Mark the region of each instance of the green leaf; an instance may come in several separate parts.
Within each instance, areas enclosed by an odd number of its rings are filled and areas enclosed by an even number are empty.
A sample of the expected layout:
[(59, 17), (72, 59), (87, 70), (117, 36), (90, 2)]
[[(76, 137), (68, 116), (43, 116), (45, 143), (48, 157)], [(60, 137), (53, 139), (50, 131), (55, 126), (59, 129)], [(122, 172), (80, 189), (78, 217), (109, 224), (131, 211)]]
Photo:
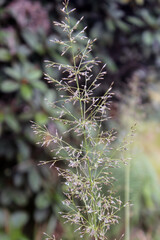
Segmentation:
[(9, 114), (6, 114), (5, 119), (5, 121), (10, 128), (17, 133), (20, 131), (20, 127), (19, 122), (18, 122), (16, 117), (11, 113), (7, 113)]
[(130, 31), (130, 27), (129, 24), (126, 23), (120, 20), (118, 20), (117, 23), (117, 25), (120, 29), (121, 30), (124, 32), (129, 32)]
[(104, 62), (107, 62), (108, 66), (108, 69), (112, 72), (114, 73), (117, 72), (118, 69), (116, 64), (112, 58), (111, 58), (108, 54), (106, 58), (104, 58)]
[(35, 80), (39, 80), (42, 76), (42, 71), (38, 69), (30, 69), (30, 72), (28, 74), (27, 79), (31, 81)]
[(17, 46), (17, 55), (22, 62), (26, 60), (26, 56), (27, 57), (31, 54), (32, 50), (30, 49), (28, 49), (30, 48), (25, 45), (19, 45), (21, 46)]
[(46, 208), (50, 206), (49, 195), (48, 197), (47, 193), (43, 192), (41, 193), (39, 193), (36, 198), (35, 201), (36, 207), (40, 209), (42, 209)]
[(20, 161), (24, 161), (29, 159), (30, 155), (30, 149), (27, 143), (24, 141), (20, 139), (16, 139), (16, 142), (19, 150), (18, 153), (18, 158)]
[(31, 86), (30, 86), (26, 84), (22, 84), (20, 90), (22, 96), (24, 100), (28, 101), (31, 100), (33, 94), (33, 90), (32, 90)]
[(42, 44), (40, 43), (37, 35), (29, 31), (26, 31), (26, 30), (22, 32), (23, 37), (24, 39), (28, 45), (30, 47), (37, 52), (41, 54), (45, 53), (44, 52), (44, 49)]
[(28, 181), (31, 189), (32, 189), (33, 192), (37, 192), (40, 188), (41, 186), (41, 179), (39, 175), (37, 170), (33, 168), (32, 168), (29, 173), (28, 177)]
[(7, 49), (1, 48), (0, 51), (0, 61), (5, 62), (7, 62), (11, 60), (11, 56), (9, 51)]
[(154, 41), (153, 36), (153, 34), (149, 31), (145, 31), (142, 35), (142, 39), (145, 44), (149, 46), (151, 46), (153, 43), (153, 39)]
[(13, 81), (9, 80), (6, 80), (2, 82), (1, 86), (1, 90), (6, 93), (10, 93), (15, 91), (19, 89), (19, 84)]
[(105, 24), (110, 31), (113, 32), (114, 32), (116, 28), (115, 25), (114, 21), (111, 19), (107, 19), (105, 22)]
[(35, 114), (35, 121), (40, 124), (42, 124), (42, 125), (47, 123), (48, 119), (48, 116), (46, 114), (42, 112), (39, 112)]
[(27, 194), (18, 190), (13, 190), (12, 193), (12, 199), (15, 204), (21, 206), (25, 206), (27, 203), (28, 199), (26, 195)]
[(153, 27), (154, 25), (155, 27), (157, 23), (157, 19), (149, 12), (149, 9), (144, 9), (140, 12), (141, 14), (141, 15), (147, 24)]
[(44, 82), (40, 81), (36, 80), (38, 81), (32, 81), (31, 84), (34, 88), (38, 89), (42, 92), (46, 92), (47, 88), (47, 86)]
[(14, 79), (19, 80), (22, 78), (22, 74), (21, 67), (19, 64), (14, 64), (12, 68), (8, 67), (4, 68), (4, 72), (10, 77)]
[(26, 212), (22, 211), (18, 211), (14, 213), (13, 213), (10, 218), (10, 223), (12, 227), (16, 228), (20, 228), (24, 226), (28, 221), (28, 216)]
[(131, 17), (133, 16), (127, 18), (130, 23), (136, 26), (140, 27), (144, 26), (144, 22), (140, 19), (136, 17)]

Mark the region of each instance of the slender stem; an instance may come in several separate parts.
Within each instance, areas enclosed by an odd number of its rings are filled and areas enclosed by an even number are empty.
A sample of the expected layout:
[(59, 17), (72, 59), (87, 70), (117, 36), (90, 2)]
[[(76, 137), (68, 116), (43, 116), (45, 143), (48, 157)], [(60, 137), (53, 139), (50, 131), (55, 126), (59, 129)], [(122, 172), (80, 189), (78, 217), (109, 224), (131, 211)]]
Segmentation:
[[(126, 203), (129, 202), (130, 198), (130, 192), (129, 194), (130, 190), (130, 161), (129, 159), (128, 164), (125, 169), (125, 201)], [(125, 240), (130, 240), (130, 207), (128, 203), (127, 206), (125, 208)]]
[[(75, 58), (73, 47), (72, 39), (71, 34), (71, 30), (69, 27), (69, 39), (71, 44), (71, 48), (73, 63), (73, 65), (75, 73), (75, 79), (76, 81), (79, 98), (80, 109), (81, 113), (81, 119), (83, 123), (83, 125), (86, 119), (85, 114), (85, 103), (83, 107), (82, 102), (82, 101), (80, 89), (79, 82), (79, 69), (81, 65), (83, 59), (83, 55), (80, 62), (78, 67), (77, 69)], [(95, 197), (95, 195), (97, 194), (93, 193), (93, 182), (90, 163), (88, 156), (87, 158), (88, 152), (88, 144), (86, 135), (86, 131), (85, 126), (84, 127), (84, 140), (86, 152), (87, 153), (86, 158), (88, 167), (89, 179), (91, 186), (91, 192), (90, 190), (91, 195), (91, 199), (92, 205), (94, 209), (95, 210), (96, 210)], [(88, 217), (94, 226), (95, 230), (97, 226), (97, 220), (95, 214), (93, 214), (95, 213), (91, 214), (91, 218), (88, 214)], [(67, 12), (68, 18), (68, 22), (70, 27), (70, 25), (69, 12), (68, 14)], [(97, 233), (95, 233), (95, 240), (98, 240), (97, 235)], [(86, 48), (87, 50), (88, 45), (88, 43)], [(86, 206), (86, 203), (85, 204)]]
[[(73, 65), (75, 73), (75, 78), (78, 92), (79, 100), (81, 115), (81, 119), (84, 124), (85, 119), (85, 115), (84, 112), (85, 112), (83, 108), (82, 102), (80, 89), (78, 76), (79, 74), (79, 68), (77, 69), (75, 58), (73, 47), (72, 39), (71, 34), (71, 30), (69, 27), (69, 35), (68, 33), (70, 43), (71, 45), (72, 58), (73, 60)], [(92, 187), (92, 178), (91, 171), (90, 167), (89, 158), (86, 156), (88, 167), (89, 179)], [(84, 136), (85, 148), (88, 155), (88, 145), (86, 135), (85, 125), (84, 127)], [(70, 22), (69, 13), (67, 13), (69, 26), (70, 26)], [(91, 218), (89, 213), (88, 218), (91, 223), (92, 219), (92, 215)], [(93, 195), (92, 191), (91, 190), (92, 200), (94, 204)], [(85, 206), (86, 204), (84, 200)]]

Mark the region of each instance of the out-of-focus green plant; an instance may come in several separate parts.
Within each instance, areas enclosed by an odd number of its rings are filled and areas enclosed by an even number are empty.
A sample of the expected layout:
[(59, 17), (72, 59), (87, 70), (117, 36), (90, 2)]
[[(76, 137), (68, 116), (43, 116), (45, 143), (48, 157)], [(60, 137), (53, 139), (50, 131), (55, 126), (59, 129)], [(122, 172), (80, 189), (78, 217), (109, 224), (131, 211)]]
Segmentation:
[[(149, 68), (151, 67), (159, 73), (159, 57), (160, 35), (159, 20), (160, 4), (159, 0), (147, 1), (149, 0), (144, 1), (128, 0), (129, 1), (117, 0), (110, 1), (104, 0), (100, 1), (94, 1), (94, 2), (82, 0), (81, 3), (75, 3), (75, 7), (86, 17), (89, 28), (88, 31), (88, 36), (91, 38), (97, 38), (101, 36), (98, 40), (94, 49), (95, 55), (99, 55), (107, 64), (108, 72), (108, 79), (114, 79), (117, 87), (124, 89), (124, 85), (120, 83), (126, 83), (135, 70), (142, 69), (148, 73)], [(85, 12), (83, 9), (85, 6)]]
[[(150, 117), (150, 113), (154, 111), (149, 112), (148, 103), (146, 105), (142, 105), (143, 96), (144, 94), (142, 86), (142, 82), (140, 80), (141, 73), (139, 71), (133, 75), (132, 80), (130, 84), (130, 89), (123, 99), (123, 103), (120, 107), (120, 114), (121, 133), (122, 135), (128, 131), (129, 127), (135, 123), (133, 122), (137, 122), (136, 131), (136, 136), (134, 137), (134, 141), (131, 145), (131, 150), (133, 158), (130, 164), (130, 199), (133, 205), (130, 209), (131, 233), (131, 237), (134, 239), (139, 239), (144, 236), (145, 237), (147, 236), (151, 239), (156, 239), (159, 234), (159, 227), (160, 205), (159, 172), (160, 172), (159, 153), (159, 138), (160, 132), (158, 119), (157, 115), (152, 114)], [(125, 193), (124, 184), (125, 186), (125, 170), (122, 165), (122, 167), (119, 172), (115, 171), (115, 175), (119, 175), (121, 184), (119, 186), (119, 191), (123, 200)], [(153, 99), (154, 92), (151, 93), (151, 87), (145, 91), (149, 91)]]
[[(22, 232), (21, 230), (27, 222), (28, 220), (28, 216), (26, 212), (22, 211), (18, 211), (10, 216), (9, 216), (7, 211), (3, 209), (3, 211), (1, 208), (0, 213), (0, 227), (4, 227), (6, 228), (6, 232), (5, 233), (0, 231), (0, 238), (6, 240), (29, 240)], [(6, 220), (6, 225), (5, 223)]]
[[(0, 31), (0, 97), (0, 160), (1, 164), (0, 185), (0, 204), (1, 208), (0, 213), (1, 218), (0, 221), (0, 239), (8, 239), (12, 240), (16, 239), (36, 239), (39, 229), (43, 227), (51, 229), (48, 231), (53, 233), (57, 224), (56, 209), (55, 205), (59, 203), (60, 193), (56, 171), (43, 168), (37, 166), (39, 160), (50, 159), (52, 154), (37, 146), (31, 128), (31, 119), (40, 124), (44, 124), (49, 123), (48, 116), (54, 111), (43, 101), (46, 98), (52, 101), (56, 96), (55, 90), (50, 88), (42, 79), (43, 71), (43, 63), (45, 56), (49, 55), (52, 59), (57, 50), (48, 44), (48, 40), (50, 24), (47, 11), (43, 7), (40, 2), (34, 3), (30, 1), (23, 1), (0, 1), (0, 22), (1, 26)], [(55, 126), (50, 123), (50, 129), (55, 130)], [(42, 238), (41, 231), (38, 239)], [(43, 20), (38, 18), (43, 16)], [(61, 129), (60, 124), (57, 128)], [(28, 22), (28, 15), (30, 20)]]

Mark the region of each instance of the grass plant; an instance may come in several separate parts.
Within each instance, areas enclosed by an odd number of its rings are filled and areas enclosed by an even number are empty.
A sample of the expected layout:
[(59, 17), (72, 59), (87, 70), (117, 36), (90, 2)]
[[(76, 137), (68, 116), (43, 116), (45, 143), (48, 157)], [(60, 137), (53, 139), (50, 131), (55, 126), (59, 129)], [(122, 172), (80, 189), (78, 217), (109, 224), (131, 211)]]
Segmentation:
[[(59, 174), (65, 181), (66, 189), (65, 193), (66, 198), (63, 203), (67, 206), (68, 211), (61, 213), (66, 222), (76, 225), (81, 238), (85, 239), (85, 235), (95, 240), (103, 240), (107, 239), (107, 234), (110, 229), (111, 225), (117, 224), (119, 220), (118, 213), (123, 206), (124, 206), (112, 187), (114, 179), (111, 169), (119, 167), (120, 162), (125, 161), (122, 156), (122, 152), (126, 149), (128, 142), (123, 143), (122, 145), (117, 147), (115, 143), (116, 135), (116, 130), (104, 130), (105, 123), (110, 118), (108, 113), (110, 104), (110, 100), (113, 94), (111, 92), (112, 86), (110, 86), (103, 96), (96, 96), (95, 92), (106, 74), (105, 65), (101, 67), (101, 69), (95, 77), (93, 72), (93, 68), (103, 64), (98, 59), (92, 57), (92, 48), (95, 40), (91, 40), (86, 37), (85, 32), (86, 27), (81, 29), (81, 24), (82, 18), (73, 25), (70, 15), (75, 9), (69, 10), (68, 5), (69, 1), (64, 1), (62, 12), (65, 14), (64, 21), (54, 23), (58, 28), (62, 28), (66, 36), (65, 40), (56, 39), (55, 43), (59, 45), (62, 50), (62, 55), (66, 54), (70, 60), (70, 65), (55, 62), (47, 61), (47, 66), (54, 69), (55, 68), (62, 72), (62, 80), (56, 79), (45, 73), (45, 79), (49, 82), (53, 82), (60, 93), (60, 99), (50, 105), (55, 109), (56, 114), (50, 118), (54, 123), (59, 122), (65, 125), (67, 130), (62, 135), (57, 131), (53, 135), (47, 127), (33, 124), (35, 134), (39, 135), (41, 144), (46, 146), (53, 145), (52, 151), (55, 153), (51, 166), (55, 165)], [(78, 144), (70, 142), (67, 137), (69, 133), (77, 136)], [(62, 160), (66, 162), (66, 168), (57, 167), (57, 162)], [(54, 237), (50, 237), (46, 235), (46, 239), (55, 239)], [(69, 107), (74, 106), (75, 112)], [(40, 163), (45, 165), (45, 162)]]

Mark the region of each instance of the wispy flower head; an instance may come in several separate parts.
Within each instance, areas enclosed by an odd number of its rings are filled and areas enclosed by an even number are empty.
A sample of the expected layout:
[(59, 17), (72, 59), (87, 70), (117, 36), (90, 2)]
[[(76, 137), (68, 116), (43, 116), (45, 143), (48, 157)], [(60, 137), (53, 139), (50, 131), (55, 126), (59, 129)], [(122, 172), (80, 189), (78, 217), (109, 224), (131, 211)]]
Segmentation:
[[(115, 197), (112, 187), (112, 184), (115, 179), (112, 175), (111, 170), (113, 168), (119, 167), (120, 159), (116, 159), (117, 152), (122, 151), (123, 147), (114, 148), (114, 152), (112, 145), (116, 138), (116, 130), (103, 130), (103, 125), (108, 119), (109, 102), (113, 94), (111, 92), (112, 84), (103, 96), (95, 96), (95, 90), (98, 88), (106, 73), (105, 65), (101, 68), (95, 77), (93, 70), (95, 66), (101, 63), (97, 58), (92, 58), (91, 53), (94, 41), (87, 38), (85, 34), (86, 27), (81, 29), (80, 25), (83, 17), (73, 25), (71, 20), (70, 15), (75, 9), (71, 10), (68, 9), (68, 1), (64, 1), (62, 11), (65, 15), (64, 21), (59, 22), (54, 22), (55, 26), (61, 27), (66, 34), (66, 41), (55, 39), (55, 43), (63, 47), (61, 55), (66, 54), (71, 60), (71, 64), (66, 64), (47, 61), (47, 67), (56, 68), (62, 72), (62, 79), (56, 79), (45, 73), (45, 78), (48, 82), (52, 82), (60, 92), (60, 99), (51, 104), (56, 111), (55, 115), (51, 119), (55, 122), (61, 122), (67, 127), (62, 136), (58, 131), (52, 135), (46, 126), (33, 126), (36, 134), (40, 135), (42, 141), (41, 145), (49, 145), (54, 142), (53, 151), (56, 157), (53, 159), (53, 163), (64, 159), (68, 167), (63, 169), (57, 167), (58, 175), (65, 179), (66, 189), (65, 195), (67, 199), (62, 202), (68, 207), (68, 212), (61, 213), (66, 222), (74, 223), (82, 238), (86, 234), (96, 240), (103, 240), (107, 239), (107, 234), (112, 224), (118, 224), (119, 218), (117, 214), (123, 205), (119, 198)], [(66, 136), (68, 133), (76, 135), (79, 139), (79, 144), (76, 144), (68, 142)], [(80, 41), (84, 40), (84, 44), (80, 43), (80, 48), (76, 48)], [(76, 107), (74, 111), (70, 108), (70, 104)], [(102, 190), (105, 186), (106, 191)]]

